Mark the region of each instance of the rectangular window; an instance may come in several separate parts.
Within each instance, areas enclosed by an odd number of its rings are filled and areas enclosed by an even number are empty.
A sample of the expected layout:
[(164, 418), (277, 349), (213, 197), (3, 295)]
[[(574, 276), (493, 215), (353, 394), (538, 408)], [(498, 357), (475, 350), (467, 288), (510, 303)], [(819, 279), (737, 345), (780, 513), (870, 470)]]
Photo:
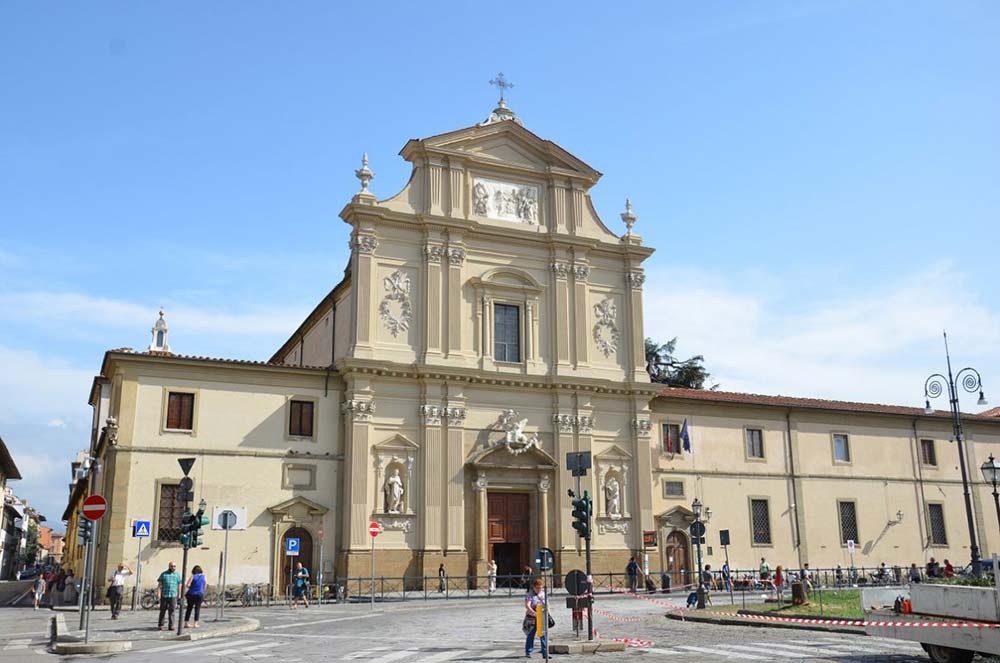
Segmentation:
[(186, 393), (170, 392), (168, 396), (168, 401), (166, 427), (167, 429), (188, 431), (193, 430), (193, 408), (195, 395), (191, 393)]
[(928, 509), (931, 543), (933, 545), (941, 545), (943, 546), (948, 544), (942, 504), (928, 504)]
[(921, 460), (924, 465), (933, 466), (937, 466), (935, 445), (933, 439), (921, 439), (920, 443), (921, 445)]
[(520, 310), (518, 306), (502, 304), (494, 304), (494, 357), (496, 361), (509, 362), (513, 363), (520, 362), (520, 337), (519, 316)]
[(769, 503), (767, 499), (751, 499), (750, 503), (753, 543), (757, 545), (768, 545), (772, 543), (769, 515)]
[(300, 401), (290, 400), (289, 425), (289, 435), (296, 436), (311, 437), (313, 434), (313, 425), (314, 403), (310, 401)]
[(841, 539), (841, 543), (846, 545), (848, 540), (857, 542), (859, 540), (857, 520), (856, 503), (849, 501), (838, 501), (838, 507)]
[(680, 437), (680, 425), (666, 423), (662, 425), (664, 453), (672, 454), (681, 453), (682, 449)]
[(182, 519), (185, 504), (177, 499), (181, 487), (177, 484), (161, 484), (160, 489), (157, 530), (157, 541), (174, 542), (179, 541), (181, 533)]
[(850, 462), (851, 460), (848, 434), (833, 434), (833, 446), (834, 460), (838, 462)]
[(748, 458), (764, 459), (763, 434), (761, 429), (746, 429), (745, 433), (746, 439), (746, 453)]
[(678, 497), (684, 497), (684, 485), (683, 481), (663, 481), (663, 495), (665, 498)]

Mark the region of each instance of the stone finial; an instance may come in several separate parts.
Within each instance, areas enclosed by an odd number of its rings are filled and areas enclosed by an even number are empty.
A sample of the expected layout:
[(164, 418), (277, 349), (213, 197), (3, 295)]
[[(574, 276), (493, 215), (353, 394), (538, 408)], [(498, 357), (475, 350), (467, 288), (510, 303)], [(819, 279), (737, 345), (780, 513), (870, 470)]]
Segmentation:
[(375, 177), (375, 173), (369, 167), (367, 153), (363, 153), (362, 166), (360, 169), (355, 170), (355, 176), (361, 181), (362, 187), (360, 193), (365, 194), (370, 194), (368, 187), (370, 181)]
[(637, 220), (637, 215), (632, 211), (632, 207), (630, 199), (626, 198), (626, 210), (620, 215), (627, 228), (626, 236), (632, 236), (632, 227)]

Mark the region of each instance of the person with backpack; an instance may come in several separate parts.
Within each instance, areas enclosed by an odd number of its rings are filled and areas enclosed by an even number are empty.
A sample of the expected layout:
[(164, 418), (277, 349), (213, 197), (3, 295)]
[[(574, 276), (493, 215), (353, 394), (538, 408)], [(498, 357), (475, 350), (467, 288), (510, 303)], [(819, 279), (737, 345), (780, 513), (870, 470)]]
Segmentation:
[(626, 568), (626, 574), (628, 582), (628, 588), (630, 593), (636, 593), (638, 588), (638, 578), (640, 571), (639, 567), (634, 557), (631, 557)]
[(309, 607), (307, 594), (310, 575), (308, 569), (304, 567), (301, 562), (297, 562), (295, 566), (295, 572), (293, 578), (292, 601), (292, 608), (295, 608), (299, 599), (303, 601), (305, 608)]

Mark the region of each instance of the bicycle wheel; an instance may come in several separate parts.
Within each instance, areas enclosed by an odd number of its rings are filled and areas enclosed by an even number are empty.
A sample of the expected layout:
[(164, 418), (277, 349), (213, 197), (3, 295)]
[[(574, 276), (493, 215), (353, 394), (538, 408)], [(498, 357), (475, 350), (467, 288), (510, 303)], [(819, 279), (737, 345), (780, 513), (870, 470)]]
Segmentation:
[(146, 610), (150, 610), (156, 607), (157, 603), (156, 598), (154, 594), (147, 594), (142, 597), (141, 602), (142, 608)]

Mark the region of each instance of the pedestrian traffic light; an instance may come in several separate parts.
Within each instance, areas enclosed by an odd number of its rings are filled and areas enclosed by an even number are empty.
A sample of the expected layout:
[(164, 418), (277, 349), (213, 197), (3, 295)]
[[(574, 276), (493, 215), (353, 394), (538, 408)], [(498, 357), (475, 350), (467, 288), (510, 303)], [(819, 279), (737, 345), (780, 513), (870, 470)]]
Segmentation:
[(80, 512), (78, 520), (78, 545), (86, 545), (91, 541), (93, 534), (93, 522), (83, 516), (82, 512)]
[(191, 547), (200, 547), (203, 543), (203, 533), (202, 528), (209, 524), (209, 518), (204, 515), (207, 505), (204, 500), (202, 500), (196, 513), (192, 516)]
[(590, 520), (592, 505), (588, 492), (585, 490), (583, 496), (572, 500), (573, 510), (572, 515), (574, 519), (572, 527), (577, 530), (579, 536), (585, 539), (590, 539)]

